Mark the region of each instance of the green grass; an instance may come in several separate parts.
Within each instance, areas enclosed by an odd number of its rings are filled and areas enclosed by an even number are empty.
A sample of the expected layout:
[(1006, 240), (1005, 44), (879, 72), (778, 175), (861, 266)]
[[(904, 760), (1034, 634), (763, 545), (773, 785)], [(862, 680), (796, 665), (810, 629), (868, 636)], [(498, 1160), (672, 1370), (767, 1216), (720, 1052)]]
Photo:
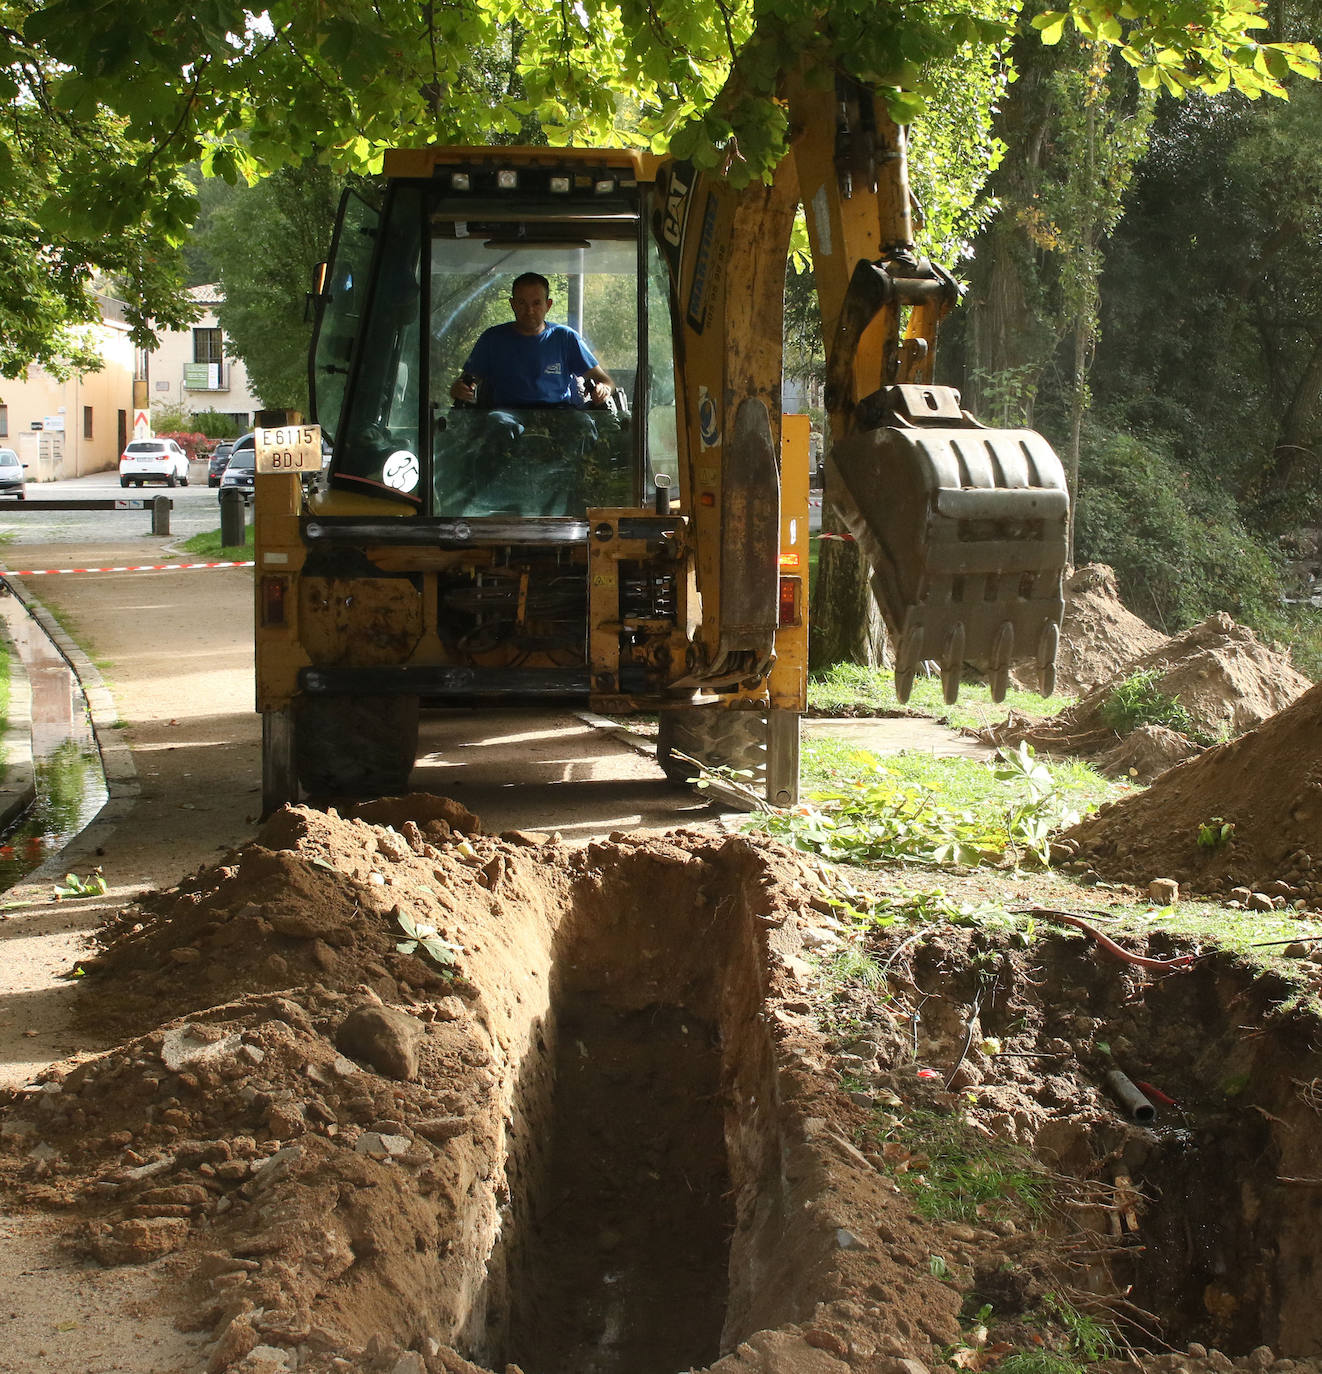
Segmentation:
[[(998, 783), (989, 764), (973, 758), (940, 756), (920, 751), (881, 755), (834, 737), (805, 735), (801, 756), (801, 784), (804, 792), (837, 788), (842, 780), (871, 775), (878, 767), (884, 767), (904, 784), (941, 796), (943, 803), (952, 807), (973, 808), (994, 803), (1003, 795), (1004, 787)], [(1116, 799), (1134, 789), (1131, 784), (1112, 781), (1081, 761), (1073, 759), (1045, 759), (1040, 762), (1047, 769), (1060, 796), (1075, 809), (1086, 809)]]
[(831, 861), (864, 864), (903, 862), (973, 866), (985, 863), (1041, 864), (1046, 859), (1049, 833), (1124, 790), (1075, 760), (1049, 764), (1035, 758), (1025, 746), (1016, 751), (1001, 750), (995, 759), (946, 758), (919, 752), (882, 756), (825, 738), (809, 740), (802, 755), (804, 782), (801, 804), (786, 811), (756, 816), (753, 826), (781, 836), (798, 848)]
[(1022, 1209), (1036, 1216), (1045, 1206), (1047, 1188), (1044, 1179), (1029, 1168), (1021, 1155), (1007, 1147), (995, 1145), (976, 1135), (959, 1115), (919, 1109), (910, 1111), (898, 1121), (886, 1112), (879, 1113), (865, 1131), (878, 1145), (895, 1144), (910, 1152), (904, 1169), (893, 1174), (894, 1180), (922, 1215), (934, 1220), (985, 1223), (986, 1218)]
[(946, 705), (939, 677), (916, 679), (908, 703), (902, 706), (895, 694), (893, 676), (889, 669), (875, 669), (843, 663), (810, 678), (808, 689), (809, 710), (825, 715), (894, 714), (906, 713), (930, 716), (958, 727), (980, 728), (1004, 719), (1010, 709), (1036, 716), (1052, 716), (1073, 703), (1074, 698), (1061, 695), (1043, 698), (1034, 693), (1011, 689), (1001, 704), (993, 703), (989, 688), (983, 684), (962, 685), (958, 703)]
[(1050, 1351), (1027, 1351), (1015, 1353), (1007, 1357), (996, 1366), (998, 1374), (1083, 1374), (1083, 1366), (1076, 1361)]
[[(215, 558), (230, 557), (239, 552), (239, 546), (222, 545), (220, 529), (212, 531), (200, 533), (191, 537), (179, 546), (182, 551), (188, 554), (204, 558)], [(252, 556), (254, 552), (254, 526), (250, 520), (245, 526), (245, 542), (242, 549), (246, 556)]]
[[(11, 695), (10, 676), (10, 664), (11, 646), (7, 638), (0, 637), (0, 743), (8, 732), (8, 716)], [(0, 760), (0, 780), (8, 774), (7, 766)]]

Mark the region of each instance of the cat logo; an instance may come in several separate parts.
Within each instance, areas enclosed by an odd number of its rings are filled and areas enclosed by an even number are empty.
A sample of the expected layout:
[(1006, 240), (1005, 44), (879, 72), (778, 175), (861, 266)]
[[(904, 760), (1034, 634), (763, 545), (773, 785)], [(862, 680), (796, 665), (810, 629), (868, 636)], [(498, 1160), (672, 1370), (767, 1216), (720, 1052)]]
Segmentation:
[(699, 386), (699, 399), (698, 412), (701, 450), (706, 450), (720, 446), (720, 433), (716, 405), (705, 386)]
[(663, 239), (673, 247), (679, 247), (691, 184), (681, 179), (677, 172), (672, 171), (669, 181), (663, 230)]

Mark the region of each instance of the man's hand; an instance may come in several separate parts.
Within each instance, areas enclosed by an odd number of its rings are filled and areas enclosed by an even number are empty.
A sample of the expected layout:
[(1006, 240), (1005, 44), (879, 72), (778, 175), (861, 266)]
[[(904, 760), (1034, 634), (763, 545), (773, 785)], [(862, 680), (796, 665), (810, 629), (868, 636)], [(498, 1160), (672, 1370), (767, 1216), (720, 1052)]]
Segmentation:
[(599, 365), (584, 375), (584, 385), (587, 398), (590, 404), (605, 405), (610, 398), (614, 389), (613, 379)]
[(464, 374), (453, 382), (449, 392), (453, 401), (471, 404), (476, 402), (476, 380), (468, 374)]

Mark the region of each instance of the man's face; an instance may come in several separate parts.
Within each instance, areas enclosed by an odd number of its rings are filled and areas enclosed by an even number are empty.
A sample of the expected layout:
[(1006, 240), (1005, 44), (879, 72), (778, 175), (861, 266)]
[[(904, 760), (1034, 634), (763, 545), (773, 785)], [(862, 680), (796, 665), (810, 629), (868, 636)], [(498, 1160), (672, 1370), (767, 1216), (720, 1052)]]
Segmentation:
[(515, 288), (510, 299), (510, 304), (514, 314), (514, 321), (517, 332), (527, 335), (537, 335), (542, 331), (547, 314), (552, 302), (540, 284), (525, 284)]

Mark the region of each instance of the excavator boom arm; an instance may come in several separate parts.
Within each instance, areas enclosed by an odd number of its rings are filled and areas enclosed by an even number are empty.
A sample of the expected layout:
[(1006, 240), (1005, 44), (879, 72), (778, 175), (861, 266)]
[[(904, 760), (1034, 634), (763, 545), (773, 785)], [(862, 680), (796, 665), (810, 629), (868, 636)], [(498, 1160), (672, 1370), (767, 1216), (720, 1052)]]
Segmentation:
[(680, 477), (695, 526), (702, 614), (696, 640), (694, 679), (716, 685), (747, 669), (751, 681), (768, 669), (775, 629), (776, 553), (773, 467), (778, 453), (784, 270), (795, 207), (802, 202), (812, 249), (826, 357), (826, 405), (832, 438), (827, 493), (872, 567), (872, 585), (895, 643), (897, 690), (905, 699), (921, 663), (938, 661), (949, 701), (968, 666), (988, 674), (997, 700), (1003, 695), (1013, 661), (1035, 658), (1043, 690), (1051, 690), (1060, 617), (1069, 505), (1062, 468), (1049, 444), (1033, 431), (986, 429), (962, 408), (957, 391), (934, 384), (938, 328), (960, 297), (954, 278), (918, 253), (911, 222), (905, 139), (873, 92), (844, 78), (823, 89), (797, 72), (786, 83), (792, 146), (770, 185), (740, 189), (679, 162), (662, 168), (664, 219), (657, 227), (669, 255), (687, 467)]

